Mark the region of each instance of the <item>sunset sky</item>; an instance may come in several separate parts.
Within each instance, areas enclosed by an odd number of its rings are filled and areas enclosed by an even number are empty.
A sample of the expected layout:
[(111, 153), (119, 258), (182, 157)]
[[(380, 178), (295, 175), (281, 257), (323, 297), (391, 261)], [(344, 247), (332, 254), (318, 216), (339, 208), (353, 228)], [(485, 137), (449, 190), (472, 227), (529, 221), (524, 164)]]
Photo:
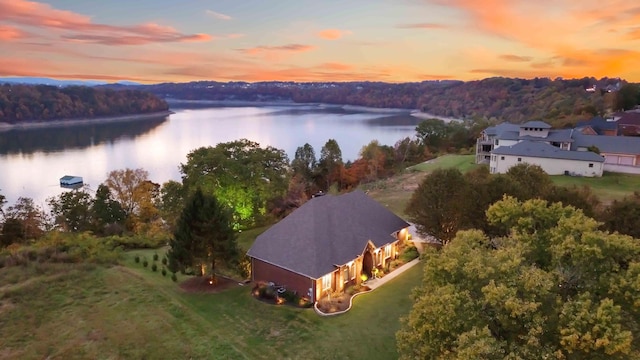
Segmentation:
[(0, 0), (0, 76), (33, 76), (63, 79), (131, 80), (146, 83), (204, 80), (235, 81), (293, 80), (298, 81), (340, 81), (363, 80), (397, 82), (448, 79), (470, 80), (496, 76), (519, 77), (621, 77), (629, 81), (640, 82), (640, 5), (634, 1), (596, 0), (258, 0), (126, 0), (93, 1), (63, 0), (41, 2), (22, 0)]

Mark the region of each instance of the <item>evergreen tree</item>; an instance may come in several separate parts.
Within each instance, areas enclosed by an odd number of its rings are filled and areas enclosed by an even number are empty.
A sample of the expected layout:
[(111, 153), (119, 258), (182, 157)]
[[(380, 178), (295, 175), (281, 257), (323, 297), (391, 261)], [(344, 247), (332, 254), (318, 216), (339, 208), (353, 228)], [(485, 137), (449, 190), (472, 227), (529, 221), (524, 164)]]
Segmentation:
[(200, 274), (205, 275), (208, 267), (213, 280), (217, 262), (219, 261), (231, 266), (237, 265), (239, 253), (236, 242), (236, 237), (232, 223), (231, 212), (212, 195), (205, 195), (199, 187), (188, 201), (177, 222), (173, 238), (170, 243), (171, 247), (167, 254), (169, 261), (169, 268), (173, 271), (183, 271), (188, 268), (199, 267)]

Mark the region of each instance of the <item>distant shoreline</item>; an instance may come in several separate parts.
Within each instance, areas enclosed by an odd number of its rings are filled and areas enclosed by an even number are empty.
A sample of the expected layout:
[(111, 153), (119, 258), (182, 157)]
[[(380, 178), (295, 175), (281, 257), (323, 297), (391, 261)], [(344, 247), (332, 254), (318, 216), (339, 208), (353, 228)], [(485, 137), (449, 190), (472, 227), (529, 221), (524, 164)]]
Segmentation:
[(0, 121), (0, 132), (4, 131), (41, 128), (60, 127), (78, 125), (94, 124), (109, 123), (122, 122), (134, 120), (143, 120), (168, 116), (175, 112), (169, 110), (159, 112), (138, 114), (134, 114), (118, 116), (110, 116), (90, 118), (69, 119), (48, 121), (29, 122), (17, 124), (1, 123)]
[(194, 100), (172, 99), (165, 99), (170, 106), (173, 104), (178, 105), (182, 104), (205, 105), (210, 105), (234, 107), (251, 107), (274, 106), (283, 106), (298, 107), (307, 106), (330, 109), (342, 109), (348, 111), (355, 111), (386, 114), (406, 114), (408, 115), (417, 110), (397, 108), (380, 108), (356, 105), (320, 103), (298, 103), (291, 101), (254, 101), (232, 100)]

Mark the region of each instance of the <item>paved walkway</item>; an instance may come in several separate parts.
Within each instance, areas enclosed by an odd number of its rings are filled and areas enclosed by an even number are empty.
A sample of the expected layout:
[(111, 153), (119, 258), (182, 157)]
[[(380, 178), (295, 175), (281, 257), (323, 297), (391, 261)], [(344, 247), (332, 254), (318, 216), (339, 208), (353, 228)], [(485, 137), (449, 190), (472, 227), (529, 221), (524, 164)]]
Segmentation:
[(381, 278), (371, 279), (366, 281), (365, 284), (367, 286), (372, 290), (373, 290), (383, 285), (389, 281), (393, 280), (393, 279), (420, 262), (420, 258), (417, 258), (395, 269)]

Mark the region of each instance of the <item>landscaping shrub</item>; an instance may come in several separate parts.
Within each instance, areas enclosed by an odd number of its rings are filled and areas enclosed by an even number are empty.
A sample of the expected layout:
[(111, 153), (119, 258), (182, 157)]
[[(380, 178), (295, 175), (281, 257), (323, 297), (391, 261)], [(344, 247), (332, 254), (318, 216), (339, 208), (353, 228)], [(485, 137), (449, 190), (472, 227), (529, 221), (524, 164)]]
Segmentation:
[(157, 267), (158, 268), (156, 263), (154, 263), (151, 265), (151, 269), (154, 273), (155, 272), (157, 271)]
[(145, 258), (142, 263), (144, 268), (148, 267), (148, 262), (146, 258)]
[(177, 282), (177, 276), (175, 272), (173, 273), (172, 274), (171, 278), (173, 282)]
[(165, 268), (163, 267), (161, 270), (162, 276), (166, 276), (167, 272)]
[(414, 259), (418, 257), (419, 255), (417, 248), (415, 246), (411, 246), (405, 248), (400, 255), (400, 259), (404, 262), (409, 262)]
[(154, 253), (153, 257), (153, 261), (158, 261), (159, 257), (160, 256), (156, 253)]
[(163, 257), (162, 260), (162, 264), (166, 266), (168, 263), (168, 259), (165, 257)]
[(140, 256), (138, 255), (136, 255), (134, 259), (135, 263), (139, 263), (140, 261)]

